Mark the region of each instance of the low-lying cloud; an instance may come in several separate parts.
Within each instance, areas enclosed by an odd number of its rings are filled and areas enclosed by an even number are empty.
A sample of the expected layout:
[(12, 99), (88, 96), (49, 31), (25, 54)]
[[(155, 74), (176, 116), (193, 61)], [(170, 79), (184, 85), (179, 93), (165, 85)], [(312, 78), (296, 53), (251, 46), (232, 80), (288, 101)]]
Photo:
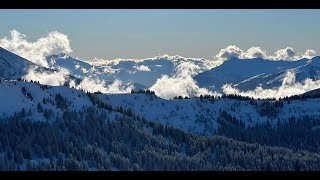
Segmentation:
[(124, 93), (130, 93), (132, 88), (133, 88), (133, 85), (129, 84), (127, 85), (123, 85), (123, 83), (119, 80), (117, 79), (110, 84), (103, 80), (101, 81), (100, 79), (96, 78), (85, 77), (78, 85), (73, 82), (69, 85), (72, 87), (77, 88), (75, 89), (80, 89), (91, 92), (111, 93), (113, 94)]
[(40, 84), (48, 85), (53, 86), (62, 86), (66, 84), (69, 84), (69, 88), (70, 87), (87, 91), (92, 92), (113, 93), (113, 94), (120, 93), (130, 93), (133, 86), (132, 84), (124, 84), (119, 80), (117, 79), (111, 83), (109, 83), (96, 77), (86, 77), (78, 84), (72, 79), (70, 79), (70, 71), (64, 68), (58, 68), (54, 70), (49, 71), (45, 71), (45, 72), (37, 70), (37, 67), (31, 67), (33, 68), (29, 68), (26, 75), (21, 78), (28, 80), (26, 81), (39, 81)]
[(197, 74), (200, 70), (201, 68), (193, 63), (189, 62), (184, 62), (175, 67), (177, 68), (175, 70), (176, 74), (171, 77), (167, 76), (169, 75), (164, 75), (156, 81), (156, 83), (149, 89), (156, 92), (155, 93), (156, 95), (165, 99), (168, 99), (180, 96), (185, 97), (191, 97), (203, 95), (208, 94), (217, 96), (218, 94), (219, 93), (209, 91), (208, 89), (204, 88), (200, 88), (192, 77), (193, 75)]
[(35, 81), (39, 81), (40, 84), (43, 84), (53, 86), (61, 86), (65, 84), (66, 80), (67, 79), (68, 79), (70, 74), (69, 70), (68, 70), (64, 68), (60, 68), (56, 70), (42, 72), (40, 71), (36, 71), (37, 67), (32, 67), (27, 70), (27, 74), (21, 78), (28, 80), (26, 81), (31, 81), (31, 80)]
[(237, 94), (243, 96), (247, 96), (255, 98), (283, 98), (283, 97), (295, 95), (304, 93), (315, 89), (320, 88), (320, 80), (313, 80), (308, 78), (303, 81), (302, 83), (298, 82), (296, 82), (295, 76), (295, 72), (293, 71), (287, 71), (287, 72), (284, 78), (281, 86), (276, 88), (270, 89), (264, 89), (261, 87), (256, 87), (256, 89), (248, 91), (242, 91), (233, 87), (232, 86), (232, 85), (227, 84), (222, 87), (223, 92), (226, 94)]
[(27, 36), (21, 33), (16, 30), (11, 30), (11, 38), (5, 37), (0, 40), (0, 46), (8, 50), (37, 64), (46, 67), (50, 67), (45, 57), (52, 54), (57, 53), (63, 52), (68, 53), (72, 52), (70, 45), (70, 42), (67, 35), (61, 33), (57, 31), (49, 32), (47, 36), (40, 38), (34, 42), (27, 41)]

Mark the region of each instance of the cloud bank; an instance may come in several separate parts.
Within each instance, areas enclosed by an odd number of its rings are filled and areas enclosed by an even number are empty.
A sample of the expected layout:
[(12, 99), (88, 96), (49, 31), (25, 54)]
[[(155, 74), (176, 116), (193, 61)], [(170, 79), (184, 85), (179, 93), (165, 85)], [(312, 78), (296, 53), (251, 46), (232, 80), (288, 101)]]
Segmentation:
[(292, 61), (299, 60), (303, 58), (307, 58), (309, 59), (313, 57), (317, 54), (315, 50), (311, 49), (307, 49), (305, 53), (295, 52), (293, 48), (292, 47), (288, 47), (281, 49), (277, 50), (273, 55), (267, 55), (267, 52), (260, 47), (252, 47), (245, 51), (241, 49), (235, 45), (230, 45), (223, 49), (221, 49), (219, 53), (215, 56), (214, 55), (215, 60), (223, 61), (228, 60), (235, 57), (235, 58), (246, 59), (261, 58), (269, 60), (283, 60)]
[(37, 67), (33, 67), (28, 69), (27, 74), (21, 78), (28, 80), (26, 81), (39, 81), (41, 85), (42, 84), (53, 86), (62, 86), (67, 83), (69, 83), (69, 87), (71, 87), (91, 92), (95, 92), (110, 93), (114, 94), (119, 93), (130, 93), (133, 86), (132, 84), (128, 84), (124, 85), (121, 81), (117, 79), (111, 83), (107, 83), (107, 82), (96, 77), (85, 77), (78, 85), (74, 80), (70, 80), (70, 71), (64, 68), (59, 67), (58, 69), (50, 71), (43, 72), (39, 71), (37, 71)]
[(70, 42), (67, 35), (61, 33), (56, 31), (51, 32), (50, 31), (46, 37), (43, 37), (33, 42), (28, 41), (26, 35), (21, 33), (16, 30), (11, 30), (11, 37), (7, 38), (7, 37), (0, 39), (0, 46), (8, 50), (37, 64), (46, 67), (50, 67), (45, 57), (52, 54), (57, 53), (64, 52), (68, 53), (72, 52), (70, 45)]
[(287, 71), (287, 72), (284, 78), (281, 86), (276, 88), (270, 89), (263, 89), (262, 87), (258, 87), (257, 86), (255, 90), (247, 91), (242, 91), (231, 86), (231, 85), (227, 84), (222, 87), (223, 92), (226, 94), (237, 94), (243, 96), (249, 96), (255, 98), (277, 98), (295, 95), (304, 93), (315, 89), (320, 88), (320, 80), (313, 80), (308, 78), (303, 81), (302, 83), (298, 82), (296, 82), (295, 76), (295, 72), (293, 71)]

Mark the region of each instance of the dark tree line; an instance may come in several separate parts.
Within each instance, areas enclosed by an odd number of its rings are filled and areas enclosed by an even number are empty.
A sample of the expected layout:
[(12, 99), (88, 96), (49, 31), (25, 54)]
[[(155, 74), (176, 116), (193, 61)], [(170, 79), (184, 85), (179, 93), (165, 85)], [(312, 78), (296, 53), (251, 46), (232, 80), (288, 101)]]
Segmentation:
[(218, 134), (231, 138), (251, 143), (256, 143), (273, 146), (285, 147), (296, 150), (307, 150), (313, 152), (320, 152), (320, 139), (318, 138), (320, 134), (320, 123), (319, 119), (314, 118), (307, 115), (300, 117), (289, 117), (287, 121), (283, 122), (279, 119), (275, 119), (277, 125), (272, 126), (270, 122), (268, 121), (262, 124), (257, 124), (254, 126), (245, 128), (242, 126), (236, 125), (237, 123), (224, 123), (227, 121), (232, 122), (240, 122), (242, 121), (225, 113), (221, 113), (220, 118), (217, 118), (220, 124)]

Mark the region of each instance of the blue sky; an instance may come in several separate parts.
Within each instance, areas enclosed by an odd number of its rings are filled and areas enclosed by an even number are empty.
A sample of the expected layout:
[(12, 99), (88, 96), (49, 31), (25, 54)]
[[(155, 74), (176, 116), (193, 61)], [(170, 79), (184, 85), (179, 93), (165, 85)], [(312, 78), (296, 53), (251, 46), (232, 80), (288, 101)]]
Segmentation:
[(0, 38), (10, 35), (10, 30), (14, 29), (26, 35), (32, 41), (45, 36), (50, 32), (56, 30), (69, 36), (73, 51), (72, 55), (88, 60), (96, 57), (105, 59), (124, 58), (141, 58), (152, 57), (160, 54), (181, 55), (187, 57), (198, 57), (210, 59), (221, 49), (234, 44), (245, 50), (253, 46), (260, 46), (270, 54), (278, 49), (290, 46), (297, 51), (304, 51), (310, 49), (320, 50), (319, 45), (320, 36), (319, 32), (320, 26), (320, 10), (164, 10), (158, 9), (142, 10), (113, 10), (0, 10)]

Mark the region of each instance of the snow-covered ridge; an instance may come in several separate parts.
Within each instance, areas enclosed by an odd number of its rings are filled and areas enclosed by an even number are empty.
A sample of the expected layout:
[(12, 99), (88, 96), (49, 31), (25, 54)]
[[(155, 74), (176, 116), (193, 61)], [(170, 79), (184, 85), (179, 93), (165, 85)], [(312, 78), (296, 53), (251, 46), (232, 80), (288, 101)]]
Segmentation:
[(320, 73), (319, 57), (315, 57), (311, 59), (304, 58), (300, 60), (294, 61), (287, 61), (281, 60), (277, 61), (267, 60), (261, 58), (249, 59), (244, 59), (232, 58), (226, 61), (221, 65), (199, 74), (194, 77), (194, 78), (198, 83), (200, 87), (204, 87), (212, 90), (212, 86), (214, 85), (216, 91), (221, 91), (221, 87), (225, 84), (232, 84), (241, 90), (251, 90), (259, 86), (266, 88), (270, 88), (277, 87), (281, 84), (285, 73), (289, 70), (294, 70), (296, 73), (297, 78), (296, 78), (298, 82), (301, 82), (307, 78), (313, 79), (317, 79), (319, 77)]
[(1, 47), (0, 48), (0, 79), (16, 79), (26, 74), (26, 70), (30, 67), (36, 65), (28, 60), (8, 51)]

